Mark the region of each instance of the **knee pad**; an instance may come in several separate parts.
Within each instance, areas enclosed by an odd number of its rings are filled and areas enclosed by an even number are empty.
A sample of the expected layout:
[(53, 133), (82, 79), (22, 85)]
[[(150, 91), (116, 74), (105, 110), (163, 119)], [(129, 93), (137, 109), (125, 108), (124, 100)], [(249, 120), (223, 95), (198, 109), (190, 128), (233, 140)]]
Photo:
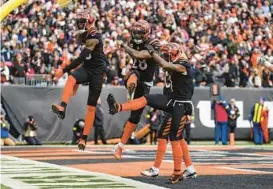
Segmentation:
[(92, 106), (96, 107), (99, 96), (100, 95), (93, 94), (89, 94), (87, 104), (88, 106)]
[(135, 115), (133, 112), (129, 119), (130, 122), (134, 124), (138, 124), (139, 120), (140, 122), (141, 116), (143, 114), (139, 113), (136, 113)]

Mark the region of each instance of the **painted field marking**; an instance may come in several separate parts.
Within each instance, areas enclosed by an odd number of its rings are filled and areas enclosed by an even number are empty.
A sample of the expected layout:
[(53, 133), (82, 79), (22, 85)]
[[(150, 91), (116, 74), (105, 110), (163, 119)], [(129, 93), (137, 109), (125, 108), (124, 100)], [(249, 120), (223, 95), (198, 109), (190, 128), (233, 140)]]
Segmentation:
[(268, 173), (273, 173), (273, 172), (266, 171), (262, 171), (249, 169), (239, 168), (225, 167), (216, 167), (220, 169), (233, 170), (239, 171), (250, 172), (261, 173), (265, 173), (270, 174)]
[(229, 153), (231, 152), (224, 151), (220, 151), (214, 150), (216, 151), (212, 150), (195, 150), (197, 151), (210, 153), (221, 154), (228, 154), (235, 155), (250, 156), (265, 157), (267, 157), (272, 158), (273, 161), (273, 156), (272, 155), (262, 154), (247, 153), (235, 152)]
[(81, 188), (123, 188), (156, 189), (162, 189), (165, 187), (160, 187), (155, 185), (143, 183), (142, 182), (110, 175), (102, 173), (91, 172), (74, 168), (61, 166), (53, 164), (25, 159), (4, 155), (1, 155), (1, 165), (2, 163), (1, 172), (2, 178), (1, 180), (2, 184), (15, 189), (29, 189), (42, 188), (40, 189), (51, 188), (54, 184), (54, 188), (63, 188), (77, 188), (78, 185)]

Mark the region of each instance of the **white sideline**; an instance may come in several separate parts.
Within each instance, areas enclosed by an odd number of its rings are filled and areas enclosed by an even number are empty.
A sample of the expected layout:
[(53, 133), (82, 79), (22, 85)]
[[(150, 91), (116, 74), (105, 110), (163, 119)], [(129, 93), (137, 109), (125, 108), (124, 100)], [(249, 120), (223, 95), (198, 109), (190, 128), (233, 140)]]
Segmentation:
[[(0, 155), (2, 161), (2, 158), (10, 160), (14, 160), (23, 164), (25, 163), (29, 163), (38, 166), (43, 166), (47, 167), (61, 169), (59, 170), (66, 171), (76, 173), (93, 176), (99, 177), (122, 183), (136, 187), (138, 189), (165, 189), (167, 188), (157, 186), (155, 185), (143, 183), (139, 181), (137, 181), (130, 179), (124, 178), (103, 173), (92, 172), (78, 169), (69, 167), (52, 164), (44, 162), (40, 162), (32, 160), (24, 159), (11, 156), (4, 155)], [(38, 187), (29, 187), (32, 186), (28, 184), (26, 188), (22, 188), (27, 184), (20, 181), (15, 180), (10, 178), (11, 175), (7, 176), (4, 177), (5, 178), (3, 181), (3, 175), (2, 176), (1, 183), (7, 186), (9, 186), (16, 189), (33, 189)], [(14, 183), (14, 186), (11, 186), (12, 183)]]

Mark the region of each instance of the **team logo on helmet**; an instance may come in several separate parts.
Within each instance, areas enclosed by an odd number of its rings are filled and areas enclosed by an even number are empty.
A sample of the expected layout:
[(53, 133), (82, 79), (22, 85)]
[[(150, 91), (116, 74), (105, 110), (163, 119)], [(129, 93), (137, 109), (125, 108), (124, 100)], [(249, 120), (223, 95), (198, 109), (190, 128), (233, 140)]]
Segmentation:
[(131, 30), (132, 39), (136, 44), (140, 44), (148, 40), (150, 37), (151, 28), (149, 23), (147, 21), (143, 20), (138, 20), (140, 21), (135, 22), (132, 27)]

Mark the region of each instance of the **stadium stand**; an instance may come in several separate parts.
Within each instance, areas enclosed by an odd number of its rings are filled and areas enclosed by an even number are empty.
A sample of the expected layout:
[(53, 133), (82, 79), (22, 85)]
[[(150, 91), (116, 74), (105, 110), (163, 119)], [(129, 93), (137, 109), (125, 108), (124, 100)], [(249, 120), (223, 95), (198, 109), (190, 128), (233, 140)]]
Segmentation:
[[(1, 83), (6, 83), (47, 86), (53, 85), (52, 80), (53, 70), (63, 64), (67, 64), (80, 54), (74, 34), (75, 28), (75, 13), (81, 9), (88, 8), (92, 14), (96, 16), (97, 20), (96, 24), (103, 34), (105, 49), (110, 62), (107, 84), (116, 85), (123, 85), (123, 78), (130, 68), (132, 60), (123, 50), (116, 47), (117, 40), (129, 41), (130, 37), (129, 29), (134, 22), (139, 19), (145, 19), (152, 24), (152, 36), (158, 38), (164, 43), (170, 40), (171, 36), (175, 37), (188, 52), (187, 53), (194, 68), (195, 86), (207, 86), (216, 82), (228, 87), (273, 87), (273, 75), (266, 69), (257, 65), (257, 57), (263, 53), (273, 63), (273, 0), (243, 0), (239, 1), (233, 0), (183, 0), (179, 1), (175, 0), (106, 0), (80, 1), (65, 8), (59, 8), (56, 1), (45, 0), (31, 1), (27, 5), (22, 5), (6, 18), (1, 26)], [(154, 78), (154, 85), (162, 85), (164, 73), (159, 69)]]

